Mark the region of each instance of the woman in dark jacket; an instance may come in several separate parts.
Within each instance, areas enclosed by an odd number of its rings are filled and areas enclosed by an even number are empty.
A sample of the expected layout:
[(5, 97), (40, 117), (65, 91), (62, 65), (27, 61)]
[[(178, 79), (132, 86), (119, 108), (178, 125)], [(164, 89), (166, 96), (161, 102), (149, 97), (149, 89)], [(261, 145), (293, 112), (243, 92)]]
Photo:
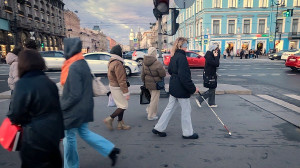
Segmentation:
[[(216, 71), (218, 66), (219, 68), (219, 60), (220, 58), (218, 56), (218, 47), (215, 45), (211, 45), (205, 55), (206, 63), (205, 61), (205, 66), (203, 74), (204, 86), (205, 87), (209, 88), (209, 90), (204, 93), (203, 96), (206, 100), (208, 97), (208, 103), (210, 107), (217, 107), (217, 105), (215, 103), (215, 92), (217, 85), (217, 76)], [(201, 103), (204, 101), (202, 97), (198, 96), (196, 97), (196, 101), (199, 107), (201, 107)]]
[(196, 88), (191, 78), (191, 74), (190, 70), (186, 56), (185, 50), (187, 49), (187, 41), (184, 37), (180, 37), (176, 39), (176, 40), (172, 49), (172, 58), (171, 58), (168, 70), (169, 74), (171, 75), (169, 87), (169, 91), (170, 95), (169, 102), (158, 122), (152, 131), (154, 134), (158, 134), (161, 138), (166, 136), (165, 130), (171, 117), (175, 110), (175, 106), (179, 103), (182, 109), (181, 116), (181, 122), (183, 135), (181, 136), (185, 139), (197, 139), (199, 134), (194, 133), (192, 126), (191, 117), (191, 113), (190, 96), (200, 89)]
[(57, 168), (62, 167), (62, 160), (59, 148), (60, 139), (64, 138), (64, 130), (62, 114), (59, 101), (58, 90), (55, 83), (52, 82), (45, 74), (42, 70), (46, 67), (43, 59), (37, 51), (33, 50), (25, 50), (20, 53), (19, 56), (18, 72), (20, 77), (19, 81), (15, 84), (14, 92), (12, 98), (11, 107), (8, 116), (13, 123), (22, 126), (23, 130), (20, 153), (22, 164), (21, 168)]

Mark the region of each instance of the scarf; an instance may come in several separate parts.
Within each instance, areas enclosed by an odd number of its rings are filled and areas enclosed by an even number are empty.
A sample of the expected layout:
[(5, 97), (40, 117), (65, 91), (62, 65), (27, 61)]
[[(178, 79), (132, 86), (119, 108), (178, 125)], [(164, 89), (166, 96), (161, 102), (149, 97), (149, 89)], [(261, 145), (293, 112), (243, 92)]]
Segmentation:
[(75, 54), (74, 56), (65, 61), (62, 67), (60, 82), (61, 82), (61, 85), (64, 85), (67, 79), (69, 71), (70, 66), (75, 62), (79, 60), (85, 59), (84, 58), (82, 52)]

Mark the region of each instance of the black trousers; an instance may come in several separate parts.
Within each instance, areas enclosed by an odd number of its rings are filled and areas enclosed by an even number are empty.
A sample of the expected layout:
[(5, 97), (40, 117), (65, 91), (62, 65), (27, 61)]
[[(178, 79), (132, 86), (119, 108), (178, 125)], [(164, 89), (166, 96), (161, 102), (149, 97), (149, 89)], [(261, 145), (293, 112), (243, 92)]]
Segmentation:
[[(215, 90), (217, 89), (210, 89), (208, 90), (202, 94), (204, 98), (204, 99), (208, 99), (208, 104), (211, 105), (215, 105)], [(201, 103), (205, 100), (202, 99), (200, 103)]]

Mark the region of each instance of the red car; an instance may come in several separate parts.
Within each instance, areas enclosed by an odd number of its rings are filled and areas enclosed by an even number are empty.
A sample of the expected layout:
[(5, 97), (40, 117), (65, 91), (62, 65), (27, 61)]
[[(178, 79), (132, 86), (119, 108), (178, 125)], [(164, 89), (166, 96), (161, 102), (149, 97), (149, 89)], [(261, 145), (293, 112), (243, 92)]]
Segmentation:
[(285, 63), (285, 66), (288, 67), (289, 67), (293, 70), (297, 70), (298, 69), (299, 71), (300, 67), (300, 55), (291, 55), (293, 56), (289, 56)]
[[(204, 67), (205, 65), (205, 60), (204, 56), (202, 56), (194, 52), (190, 51), (186, 51), (187, 58), (189, 66), (192, 67)], [(171, 55), (165, 55), (164, 58), (164, 63), (167, 67), (169, 65), (171, 57)]]

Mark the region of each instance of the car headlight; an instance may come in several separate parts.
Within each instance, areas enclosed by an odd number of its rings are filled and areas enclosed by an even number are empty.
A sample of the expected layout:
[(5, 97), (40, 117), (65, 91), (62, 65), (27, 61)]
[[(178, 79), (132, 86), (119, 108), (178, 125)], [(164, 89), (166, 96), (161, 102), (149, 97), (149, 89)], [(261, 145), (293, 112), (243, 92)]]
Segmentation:
[(279, 55), (275, 54), (274, 57), (277, 57)]

